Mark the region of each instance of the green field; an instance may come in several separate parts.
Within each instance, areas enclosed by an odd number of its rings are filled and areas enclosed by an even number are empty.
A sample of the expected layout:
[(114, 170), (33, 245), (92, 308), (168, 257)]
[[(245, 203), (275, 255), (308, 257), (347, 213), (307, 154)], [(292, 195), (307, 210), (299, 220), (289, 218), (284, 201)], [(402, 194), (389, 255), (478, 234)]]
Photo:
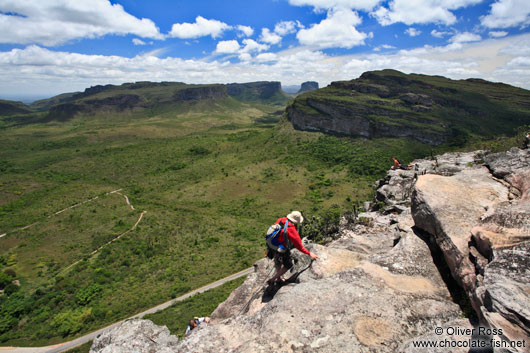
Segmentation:
[[(148, 111), (102, 112), (59, 121), (38, 122), (46, 113), (0, 117), (0, 236), (0, 269), (0, 341), (2, 345), (46, 345), (68, 340), (139, 312), (248, 267), (264, 255), (263, 234), (269, 224), (294, 209), (301, 210), (308, 221), (301, 232), (319, 241), (318, 229), (373, 196), (372, 183), (386, 173), (391, 164), (390, 157), (395, 155), (405, 162), (429, 155), (433, 149), (417, 141), (390, 138), (373, 140), (342, 138), (294, 130), (283, 114), (284, 104), (244, 102), (229, 98), (183, 103), (174, 108), (154, 107)], [(174, 330), (180, 330), (191, 312), (183, 310), (168, 322)], [(442, 146), (433, 152), (448, 150), (452, 146)], [(157, 322), (165, 323), (163, 314)]]

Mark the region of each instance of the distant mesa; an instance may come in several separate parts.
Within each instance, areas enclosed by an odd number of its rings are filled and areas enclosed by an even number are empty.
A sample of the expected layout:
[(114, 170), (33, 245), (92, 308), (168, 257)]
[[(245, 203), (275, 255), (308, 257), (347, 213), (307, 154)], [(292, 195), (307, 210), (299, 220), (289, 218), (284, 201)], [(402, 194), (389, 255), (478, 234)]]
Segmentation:
[(284, 104), (288, 101), (289, 97), (282, 91), (280, 82), (271, 82), (267, 81), (244, 83), (218, 84), (209, 84), (199, 85), (176, 82), (143, 82), (125, 83), (121, 85), (98, 85), (88, 88), (83, 92), (68, 93), (47, 99), (38, 101), (30, 107), (35, 110), (48, 113), (42, 121), (66, 121), (78, 116), (89, 116), (99, 114), (128, 114), (142, 111), (148, 109), (160, 109), (167, 110), (183, 104), (192, 105), (205, 101), (233, 99), (247, 103)]
[(477, 136), (491, 138), (502, 134), (511, 135), (516, 127), (530, 123), (530, 91), (500, 83), (494, 83), (479, 79), (453, 80), (444, 77), (415, 74), (406, 74), (393, 70), (384, 70), (363, 73), (358, 79), (333, 82), (327, 87), (299, 95), (286, 108), (287, 118), (297, 130), (316, 131), (332, 134), (370, 138), (391, 137), (400, 137), (411, 138), (426, 144), (437, 145), (448, 143), (455, 145), (464, 145), (466, 141)]
[(319, 89), (319, 85), (318, 82), (312, 81), (305, 81), (307, 82), (303, 82), (299, 91), (298, 92), (298, 93), (302, 93), (311, 91)]

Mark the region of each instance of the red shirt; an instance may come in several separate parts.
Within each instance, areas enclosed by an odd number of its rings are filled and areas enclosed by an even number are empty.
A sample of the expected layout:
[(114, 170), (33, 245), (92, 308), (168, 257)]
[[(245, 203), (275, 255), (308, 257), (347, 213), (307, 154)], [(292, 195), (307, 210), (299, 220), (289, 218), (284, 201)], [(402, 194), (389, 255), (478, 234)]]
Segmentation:
[[(293, 222), (289, 221), (288, 226), (288, 237), (289, 241), (293, 244), (295, 248), (305, 254), (310, 255), (310, 252), (306, 249), (305, 249), (303, 245), (299, 234)], [(286, 216), (277, 220), (274, 224), (284, 224), (288, 221)], [(283, 243), (284, 241), (283, 227), (278, 238), (279, 243)]]

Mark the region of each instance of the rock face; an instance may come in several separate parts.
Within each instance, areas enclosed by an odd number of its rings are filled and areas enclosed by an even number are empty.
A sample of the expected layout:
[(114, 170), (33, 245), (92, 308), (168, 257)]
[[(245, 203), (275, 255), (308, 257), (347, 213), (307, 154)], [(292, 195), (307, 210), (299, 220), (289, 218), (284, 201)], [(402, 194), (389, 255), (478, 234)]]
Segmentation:
[[(513, 149), (506, 153), (484, 156), (484, 152), (446, 154), (432, 159), (415, 161), (417, 169), (392, 171), (378, 183), (377, 199), (386, 205), (382, 210), (362, 213), (352, 222), (342, 219), (339, 238), (326, 246), (305, 243), (308, 249), (320, 257), (312, 263), (307, 256), (293, 250), (295, 268), (286, 285), (266, 291), (264, 283), (274, 270), (271, 260), (263, 259), (254, 264), (255, 271), (211, 314), (212, 322), (198, 327), (185, 339), (171, 346), (172, 352), (457, 352), (469, 352), (469, 347), (458, 348), (458, 343), (482, 340), (488, 344), (492, 338), (507, 344), (525, 341), (526, 347), (517, 346), (497, 352), (527, 352), (530, 335), (530, 249), (527, 187), (528, 151)], [(496, 329), (494, 334), (478, 338), (470, 321), (465, 319), (461, 307), (451, 299), (463, 295), (468, 298), (476, 312), (481, 326)], [(417, 345), (426, 342), (454, 342), (454, 347), (425, 348)], [(122, 338), (106, 339), (107, 345)], [(104, 349), (105, 342), (97, 344)]]
[(530, 263), (529, 259), (530, 237), (530, 201), (528, 197), (528, 190), (530, 174), (530, 151), (515, 148), (505, 153), (489, 155), (484, 158), (487, 167), (479, 166), (466, 169), (452, 176), (424, 175), (418, 178), (412, 196), (412, 213), (416, 226), (429, 233), (434, 239), (441, 250), (453, 276), (467, 293), (476, 312), (483, 323), (503, 331), (502, 338), (511, 342), (530, 338)]
[[(459, 143), (470, 133), (493, 137), (492, 131), (509, 133), (521, 124), (530, 123), (530, 92), (505, 85), (476, 80), (455, 81), (438, 76), (429, 76), (412, 74), (408, 75), (394, 70), (384, 70), (364, 73), (356, 80), (332, 82), (328, 87), (298, 95), (286, 109), (287, 117), (296, 129), (370, 138), (387, 137), (405, 137), (414, 139), (427, 144), (438, 145), (448, 141)], [(513, 104), (509, 109), (503, 103), (509, 99)], [(521, 97), (514, 101), (510, 96)], [(515, 115), (521, 120), (515, 122)]]
[(259, 81), (261, 82), (239, 83), (226, 84), (226, 88), (228, 95), (243, 101), (272, 101), (276, 99), (287, 99), (282, 92), (280, 82), (272, 81)]
[(165, 326), (161, 327), (148, 320), (135, 319), (126, 321), (118, 326), (103, 333), (95, 338), (91, 347), (90, 353), (121, 353), (144, 352), (173, 353), (178, 342), (178, 338), (170, 334), (169, 330)]
[(315, 90), (319, 88), (318, 82), (312, 81), (307, 81), (302, 83), (300, 89), (297, 93), (302, 93), (311, 91)]
[(175, 101), (190, 101), (197, 100), (214, 99), (218, 99), (227, 98), (227, 93), (225, 85), (211, 85), (209, 86), (203, 86), (187, 88), (176, 90), (173, 96)]

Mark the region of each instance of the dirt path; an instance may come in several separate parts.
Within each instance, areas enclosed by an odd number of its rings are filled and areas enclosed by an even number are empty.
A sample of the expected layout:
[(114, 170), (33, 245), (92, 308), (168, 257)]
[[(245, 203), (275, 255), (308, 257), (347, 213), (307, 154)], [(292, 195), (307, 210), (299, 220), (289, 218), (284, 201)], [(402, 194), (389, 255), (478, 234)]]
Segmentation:
[[(142, 211), (137, 221), (130, 229), (109, 241), (87, 255), (91, 257), (97, 253), (105, 247), (121, 238), (123, 236), (129, 233), (135, 229), (138, 225), (147, 211)], [(66, 271), (77, 264), (83, 260), (79, 260), (66, 267), (62, 270), (60, 271), (62, 272)]]
[(71, 341), (55, 345), (40, 347), (0, 347), (0, 353), (58, 353), (63, 352), (89, 342), (104, 331), (112, 328), (127, 320), (135, 318), (141, 318), (146, 315), (154, 313), (169, 307), (177, 302), (182, 301), (196, 294), (212, 289), (232, 280), (245, 276), (253, 272), (254, 268), (252, 267), (234, 274), (212, 283), (204, 286), (186, 294), (165, 303), (159, 305), (121, 321), (73, 340)]
[[(100, 196), (97, 196), (90, 199), (84, 201), (65, 208), (47, 216), (46, 218), (50, 218), (60, 214), (66, 211), (83, 205), (90, 202), (97, 200)], [(6, 232), (0, 235), (0, 238), (5, 237), (6, 235), (27, 229), (41, 222), (37, 221), (29, 225), (12, 230), (13, 231)], [(105, 193), (105, 195), (108, 195), (116, 193), (117, 193), (125, 197), (126, 201), (127, 204), (134, 210), (133, 206), (130, 203), (128, 197), (118, 192), (122, 190), (123, 189), (118, 189), (113, 191)]]

